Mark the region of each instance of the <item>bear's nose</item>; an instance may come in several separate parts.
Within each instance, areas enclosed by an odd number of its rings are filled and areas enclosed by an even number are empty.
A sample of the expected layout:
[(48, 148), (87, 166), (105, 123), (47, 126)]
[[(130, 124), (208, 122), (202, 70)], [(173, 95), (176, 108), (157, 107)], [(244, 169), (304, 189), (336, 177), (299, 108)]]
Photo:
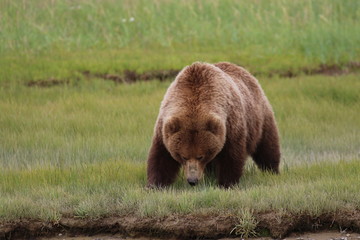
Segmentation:
[(192, 186), (194, 186), (198, 183), (198, 179), (196, 178), (189, 178), (187, 179), (188, 183)]

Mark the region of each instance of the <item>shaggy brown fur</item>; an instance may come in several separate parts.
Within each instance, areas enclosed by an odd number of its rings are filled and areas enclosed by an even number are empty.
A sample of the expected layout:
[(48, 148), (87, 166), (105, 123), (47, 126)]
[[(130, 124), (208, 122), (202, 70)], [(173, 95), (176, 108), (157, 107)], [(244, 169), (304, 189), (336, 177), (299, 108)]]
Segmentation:
[(153, 140), (148, 159), (148, 186), (166, 186), (174, 182), (182, 165), (187, 179), (191, 185), (195, 185), (202, 176), (206, 165), (211, 162), (215, 167), (218, 182), (220, 186), (227, 187), (237, 183), (242, 173), (246, 158), (250, 155), (261, 170), (268, 170), (275, 173), (279, 173), (280, 152), (278, 131), (272, 109), (266, 97), (257, 80), (247, 71), (243, 68), (230, 63), (225, 62), (214, 64), (196, 62), (184, 68), (178, 75), (167, 91), (162, 102), (158, 118), (155, 127)]

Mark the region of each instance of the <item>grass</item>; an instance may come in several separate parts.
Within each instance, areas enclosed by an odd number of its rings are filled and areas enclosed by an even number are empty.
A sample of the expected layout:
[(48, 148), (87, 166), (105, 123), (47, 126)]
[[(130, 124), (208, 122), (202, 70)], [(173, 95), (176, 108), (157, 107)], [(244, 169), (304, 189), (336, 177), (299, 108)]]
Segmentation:
[[(31, 168), (35, 166), (69, 166), (121, 158), (142, 163), (146, 157), (159, 107), (160, 102), (169, 83), (165, 82), (138, 83), (134, 85), (117, 86), (110, 82), (96, 80), (89, 82), (83, 82), (76, 86), (69, 86), (49, 88), (28, 88), (21, 85), (11, 89), (5, 88), (0, 90), (0, 108), (2, 113), (0, 123), (2, 127), (0, 145), (1, 167), (6, 168)], [(349, 75), (342, 77), (301, 77), (289, 79), (272, 78), (263, 80), (262, 84), (276, 111), (276, 116), (282, 136), (283, 156), (285, 163), (291, 165), (305, 161), (316, 161), (326, 159), (357, 158), (359, 127), (359, 88), (358, 75)]]
[[(232, 190), (223, 190), (211, 185), (203, 184), (195, 188), (191, 188), (179, 183), (177, 187), (162, 191), (151, 191), (143, 189), (144, 179), (144, 169), (142, 165), (120, 161), (103, 163), (80, 169), (58, 169), (24, 170), (1, 174), (2, 192), (0, 213), (2, 220), (15, 220), (21, 218), (39, 219), (46, 221), (57, 221), (62, 217), (97, 218), (107, 216), (119, 216), (130, 213), (136, 216), (147, 216), (156, 217), (174, 214), (228, 214), (233, 215), (245, 206), (253, 211), (267, 211), (272, 210), (298, 214), (308, 213), (315, 217), (325, 213), (331, 213), (344, 208), (354, 211), (359, 204), (359, 177), (356, 169), (359, 169), (359, 161), (317, 164), (284, 170), (280, 178), (260, 173), (246, 173), (239, 186)], [(128, 170), (129, 174), (122, 174)]]
[[(358, 210), (360, 182), (358, 170), (360, 166), (360, 90), (359, 73), (337, 76), (305, 76), (300, 73), (304, 68), (315, 69), (321, 64), (343, 66), (360, 60), (360, 10), (360, 2), (355, 0), (341, 1), (284, 0), (234, 1), (227, 0), (171, 1), (164, 0), (146, 1), (85, 0), (68, 1), (52, 0), (16, 1), (0, 0), (0, 222), (29, 218), (57, 222), (63, 217), (90, 218), (131, 214), (141, 217), (159, 217), (174, 214), (226, 214), (237, 217), (238, 221), (233, 232), (243, 237), (254, 235), (257, 222), (253, 215), (260, 211), (275, 211), (279, 213), (308, 214), (315, 217), (341, 209)], [(121, 85), (95, 78), (87, 79), (82, 72), (88, 71), (95, 76), (101, 74), (119, 74), (128, 69), (140, 72), (163, 69), (179, 69), (194, 61), (230, 61), (246, 67), (251, 71), (275, 77), (261, 77), (260, 81), (274, 109), (281, 134), (282, 155), (281, 176), (274, 176), (260, 172), (250, 160), (239, 185), (230, 190), (219, 189), (213, 179), (206, 178), (198, 187), (190, 188), (181, 176), (172, 187), (159, 191), (145, 189), (146, 177), (146, 159), (160, 103), (170, 81), (137, 82), (131, 85)], [(69, 84), (47, 88), (25, 87), (30, 80), (65, 79)], [(300, 75), (294, 78), (279, 78), (276, 73), (290, 71)]]
[(359, 25), (359, 2), (355, 0), (343, 1), (305, 1), (298, 0), (294, 1), (244, 1), (236, 2), (228, 0), (199, 1), (195, 2), (188, 0), (178, 2), (161, 0), (151, 1), (140, 0), (134, 1), (95, 0), (85, 1), (46, 1), (42, 0), (30, 1), (18, 1), (2, 0), (0, 4), (1, 27), (0, 32), (0, 71), (1, 81), (8, 82), (55, 78), (79, 78), (79, 73), (86, 70), (103, 73), (121, 72), (125, 69), (144, 71), (155, 69), (181, 68), (185, 65), (198, 60), (212, 62), (223, 60), (237, 63), (255, 71), (293, 70), (298, 71), (304, 67), (313, 68), (321, 64), (334, 64), (343, 65), (353, 61), (358, 61), (360, 52), (359, 44), (360, 40)]
[[(138, 84), (136, 90), (129, 86), (124, 86), (115, 89), (111, 82), (107, 85), (96, 81), (92, 84), (85, 84), (77, 88), (28, 89), (21, 87), (10, 90), (1, 90), (1, 109), (3, 113), (0, 121), (3, 127), (1, 146), (2, 166), (24, 167), (38, 165), (48, 165), (65, 166), (83, 163), (89, 163), (121, 156), (127, 156), (136, 161), (143, 160), (147, 153), (146, 145), (150, 142), (153, 122), (157, 118), (154, 114), (158, 108), (155, 103), (160, 102), (164, 89), (164, 84), (159, 83), (147, 84)], [(149, 101), (154, 103), (151, 107), (147, 105)]]
[(144, 189), (146, 181), (145, 163), (160, 102), (169, 82), (143, 82), (130, 85), (115, 85), (111, 82), (98, 81), (82, 82), (75, 86), (64, 86), (49, 88), (28, 88), (21, 85), (14, 89), (4, 88), (0, 90), (0, 124), (2, 128), (0, 142), (0, 219), (13, 220), (20, 218), (32, 218), (55, 221), (65, 216), (93, 218), (131, 213), (138, 216), (159, 216), (194, 213), (203, 214), (233, 214), (245, 207), (250, 211), (262, 211), (273, 210), (297, 213), (307, 212), (316, 216), (325, 212), (332, 212), (345, 206), (351, 209), (359, 205), (359, 178), (357, 170), (360, 166), (359, 157), (360, 135), (359, 94), (358, 74), (336, 77), (314, 76), (291, 78), (274, 78), (262, 79), (262, 84), (275, 110), (281, 134), (283, 152), (282, 173), (279, 177), (262, 173), (249, 161), (240, 185), (231, 191), (217, 188), (213, 179), (207, 179), (197, 188), (190, 188), (181, 176), (173, 187), (163, 191), (153, 191)]
[(254, 217), (252, 212), (246, 209), (242, 209), (238, 214), (239, 215), (238, 220), (238, 224), (234, 227), (230, 233), (231, 235), (234, 231), (234, 234), (241, 237), (241, 238), (245, 238), (256, 237), (257, 235), (256, 230), (255, 232), (256, 227), (258, 224), (258, 222)]

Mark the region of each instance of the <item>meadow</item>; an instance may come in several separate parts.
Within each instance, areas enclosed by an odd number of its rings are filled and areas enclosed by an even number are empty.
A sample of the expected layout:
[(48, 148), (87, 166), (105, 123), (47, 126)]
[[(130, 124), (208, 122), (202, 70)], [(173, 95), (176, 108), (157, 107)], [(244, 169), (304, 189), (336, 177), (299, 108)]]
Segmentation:
[(157, 0), (153, 1), (139, 0), (134, 1), (92, 0), (62, 1), (58, 0), (46, 1), (42, 0), (22, 1), (1, 0), (0, 5), (0, 54), (0, 71), (1, 81), (9, 82), (52, 78), (69, 79), (80, 77), (78, 72), (88, 71), (98, 73), (116, 73), (128, 69), (140, 72), (156, 69), (179, 69), (194, 61), (204, 61), (213, 62), (226, 60), (245, 66), (253, 72), (286, 71), (290, 70), (297, 72), (304, 68), (316, 68), (321, 64), (342, 66), (359, 59), (360, 52), (359, 16), (359, 2), (355, 0), (341, 1), (331, 0), (326, 2), (309, 0), (303, 1), (297, 0), (288, 2), (283, 0), (265, 1), (200, 0), (195, 2), (190, 0), (178, 1)]
[[(360, 61), (359, 1), (307, 1), (178, 1), (80, 1), (14, 1), (2, 0), (0, 4), (0, 224), (28, 219), (57, 224), (64, 218), (85, 219), (130, 216), (159, 219), (166, 216), (207, 215), (232, 216), (238, 219), (232, 233), (247, 237), (256, 232), (260, 214), (270, 212), (277, 216), (308, 216), (312, 219), (339, 213), (358, 213), (360, 204), (360, 90), (359, 71), (348, 71), (349, 65)], [(255, 72), (274, 109), (280, 131), (282, 152), (281, 175), (277, 176), (260, 172), (249, 159), (241, 182), (232, 189), (219, 189), (213, 178), (205, 178), (199, 186), (190, 187), (181, 176), (171, 188), (160, 190), (146, 190), (146, 159), (161, 100), (172, 79), (120, 84), (101, 78), (99, 74), (122, 74), (126, 69), (141, 73), (152, 70), (179, 69), (196, 60), (211, 62), (229, 61), (239, 64)], [(306, 75), (303, 69), (318, 69), (321, 65), (336, 66), (348, 74), (338, 75)], [(62, 84), (47, 87), (29, 86), (29, 81), (48, 81), (56, 79)], [(280, 77), (283, 71), (291, 71), (295, 77)], [(360, 229), (359, 225), (344, 222), (345, 226)], [(85, 70), (93, 74), (90, 79), (84, 75)]]

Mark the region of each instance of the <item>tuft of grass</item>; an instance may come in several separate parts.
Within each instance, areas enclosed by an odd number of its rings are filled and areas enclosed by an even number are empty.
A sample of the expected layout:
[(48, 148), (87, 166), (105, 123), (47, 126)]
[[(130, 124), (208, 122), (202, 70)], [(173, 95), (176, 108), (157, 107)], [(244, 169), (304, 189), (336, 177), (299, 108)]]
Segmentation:
[(256, 229), (258, 223), (253, 214), (250, 210), (246, 209), (241, 209), (239, 213), (238, 214), (238, 222), (235, 226), (231, 231), (230, 234), (234, 233), (236, 236), (240, 236), (242, 238), (246, 238), (257, 237), (257, 233), (255, 229)]

